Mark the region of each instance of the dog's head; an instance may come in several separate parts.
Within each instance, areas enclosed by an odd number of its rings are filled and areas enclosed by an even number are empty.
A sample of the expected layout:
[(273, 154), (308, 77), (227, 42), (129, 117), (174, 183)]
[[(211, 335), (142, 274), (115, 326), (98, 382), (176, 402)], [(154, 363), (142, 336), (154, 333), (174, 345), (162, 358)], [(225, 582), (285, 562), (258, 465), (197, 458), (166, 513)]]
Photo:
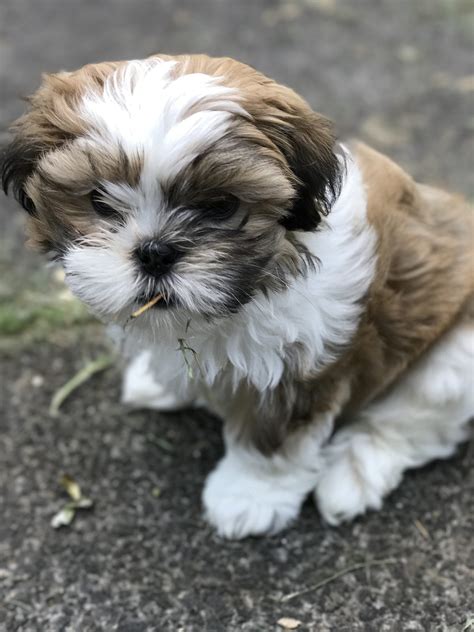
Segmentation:
[(292, 231), (313, 231), (331, 206), (340, 182), (340, 164), (334, 152), (334, 140), (328, 120), (313, 112), (297, 94), (237, 61), (199, 56), (158, 56), (146, 60), (89, 65), (77, 71), (46, 76), (40, 89), (30, 98), (30, 110), (14, 124), (14, 138), (3, 157), (2, 178), (5, 191), (13, 190), (28, 215), (28, 228), (31, 244), (62, 262), (71, 289), (97, 313), (110, 320), (121, 319), (159, 292), (164, 296), (152, 318), (175, 318), (179, 312), (210, 317), (230, 314), (251, 299), (257, 291), (285, 285), (287, 276), (304, 272), (306, 254)]

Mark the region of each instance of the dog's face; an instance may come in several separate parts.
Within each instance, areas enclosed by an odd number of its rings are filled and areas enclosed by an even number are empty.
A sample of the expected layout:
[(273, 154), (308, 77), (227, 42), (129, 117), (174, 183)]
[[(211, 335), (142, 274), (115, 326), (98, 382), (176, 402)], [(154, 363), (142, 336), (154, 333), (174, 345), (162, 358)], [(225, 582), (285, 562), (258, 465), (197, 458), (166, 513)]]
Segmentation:
[(30, 242), (63, 263), (68, 282), (75, 294), (105, 319), (123, 321), (133, 310), (159, 293), (164, 296), (148, 319), (176, 318), (180, 314), (219, 317), (236, 311), (258, 291), (284, 285), (288, 275), (302, 273), (307, 262), (304, 250), (294, 238), (293, 230), (314, 230), (336, 194), (339, 181), (339, 162), (333, 151), (334, 141), (328, 122), (310, 109), (294, 92), (273, 82), (247, 66), (228, 59), (213, 59), (205, 56), (159, 57), (141, 61), (89, 65), (78, 71), (47, 76), (38, 92), (30, 99), (30, 109), (14, 126), (15, 138), (3, 156), (2, 177), (5, 192), (12, 188), (27, 212)]

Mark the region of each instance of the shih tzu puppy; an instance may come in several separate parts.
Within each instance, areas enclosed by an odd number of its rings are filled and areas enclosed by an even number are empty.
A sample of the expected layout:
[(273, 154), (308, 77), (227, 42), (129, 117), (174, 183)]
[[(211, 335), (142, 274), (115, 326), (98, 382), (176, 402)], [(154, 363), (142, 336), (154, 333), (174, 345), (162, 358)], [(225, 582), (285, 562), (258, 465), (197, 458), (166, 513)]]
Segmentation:
[(29, 111), (13, 125), (14, 137), (3, 158), (2, 177), (5, 192), (12, 190), (27, 213), (30, 244), (61, 263), (72, 292), (105, 321), (120, 328), (129, 365), (124, 378), (124, 400), (130, 403), (164, 409), (201, 402), (224, 419), (225, 455), (206, 481), (203, 498), (207, 518), (224, 537), (235, 538), (280, 531), (296, 518), (307, 495), (313, 494), (324, 521), (334, 525), (381, 506), (383, 498), (398, 485), (405, 470), (451, 455), (468, 433), (468, 421), (474, 413), (474, 292), (473, 213), (460, 198), (417, 182), (387, 158), (364, 145), (338, 146), (329, 123), (294, 92), (237, 61), (197, 55), (157, 56), (145, 60), (88, 65), (77, 71), (48, 75), (30, 101)]

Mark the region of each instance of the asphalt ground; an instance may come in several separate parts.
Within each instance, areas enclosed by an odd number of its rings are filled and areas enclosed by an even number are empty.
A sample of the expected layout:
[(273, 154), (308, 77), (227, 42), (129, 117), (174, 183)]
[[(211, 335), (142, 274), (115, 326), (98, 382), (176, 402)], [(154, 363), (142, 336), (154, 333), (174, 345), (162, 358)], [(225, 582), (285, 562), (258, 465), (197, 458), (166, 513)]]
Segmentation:
[[(298, 630), (351, 632), (450, 631), (474, 630), (474, 443), (464, 445), (454, 458), (408, 474), (399, 489), (386, 500), (383, 510), (336, 529), (322, 525), (314, 506), (308, 502), (299, 521), (285, 533), (269, 538), (230, 542), (219, 539), (201, 517), (200, 493), (204, 479), (222, 452), (219, 421), (195, 410), (173, 415), (126, 411), (119, 402), (119, 363), (90, 379), (64, 403), (57, 418), (48, 413), (52, 395), (78, 370), (107, 349), (103, 332), (68, 295), (56, 273), (45, 268), (41, 259), (24, 249), (23, 216), (9, 199), (0, 198), (0, 402), (0, 631), (101, 631), (140, 632), (160, 630), (265, 632), (281, 629), (276, 622), (286, 615), (302, 622)], [(315, 108), (335, 119), (340, 137), (357, 136), (396, 159), (416, 177), (474, 197), (473, 165), (474, 17), (472, 2), (451, 0), (295, 0), (275, 3), (268, 0), (133, 1), (2, 0), (0, 7), (0, 144), (7, 140), (6, 126), (23, 110), (19, 97), (35, 90), (42, 72), (76, 68), (84, 63), (106, 59), (139, 58), (155, 52), (201, 52), (238, 57), (301, 92)], [(58, 482), (65, 472), (76, 479), (95, 507), (80, 511), (70, 526), (54, 531), (49, 521), (68, 499)]]

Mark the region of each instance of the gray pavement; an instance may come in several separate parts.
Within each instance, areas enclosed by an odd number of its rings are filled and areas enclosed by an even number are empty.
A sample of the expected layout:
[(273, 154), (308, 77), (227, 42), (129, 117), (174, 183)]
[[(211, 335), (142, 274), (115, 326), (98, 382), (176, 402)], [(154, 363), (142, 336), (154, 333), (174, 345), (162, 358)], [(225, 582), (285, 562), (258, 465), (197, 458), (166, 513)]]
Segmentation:
[[(293, 528), (273, 538), (230, 542), (220, 540), (201, 518), (200, 491), (205, 476), (222, 452), (219, 423), (200, 411), (173, 415), (125, 411), (119, 403), (119, 367), (95, 376), (65, 402), (57, 419), (47, 414), (51, 396), (73, 373), (106, 347), (101, 328), (65, 295), (60, 280), (23, 248), (22, 215), (9, 200), (0, 199), (0, 401), (0, 631), (94, 631), (145, 632), (157, 630), (276, 631), (279, 617), (290, 616), (302, 621), (299, 631), (474, 631), (474, 528), (474, 443), (463, 446), (454, 458), (409, 474), (381, 511), (334, 530), (322, 525), (311, 502), (304, 507), (302, 518)], [(293, 0), (281, 3), (264, 0), (136, 1), (1, 0), (0, 9), (0, 144), (6, 140), (6, 126), (23, 109), (18, 97), (36, 89), (41, 72), (74, 68), (89, 61), (147, 56), (153, 52), (205, 52), (239, 57), (298, 90), (319, 110), (335, 119), (341, 137), (357, 135), (402, 163), (415, 176), (474, 197), (473, 165), (474, 13), (470, 0)], [(48, 523), (66, 499), (57, 481), (64, 472), (74, 477), (95, 503), (93, 510), (82, 512), (71, 526), (55, 532)], [(312, 586), (317, 588), (288, 601), (284, 597)]]

